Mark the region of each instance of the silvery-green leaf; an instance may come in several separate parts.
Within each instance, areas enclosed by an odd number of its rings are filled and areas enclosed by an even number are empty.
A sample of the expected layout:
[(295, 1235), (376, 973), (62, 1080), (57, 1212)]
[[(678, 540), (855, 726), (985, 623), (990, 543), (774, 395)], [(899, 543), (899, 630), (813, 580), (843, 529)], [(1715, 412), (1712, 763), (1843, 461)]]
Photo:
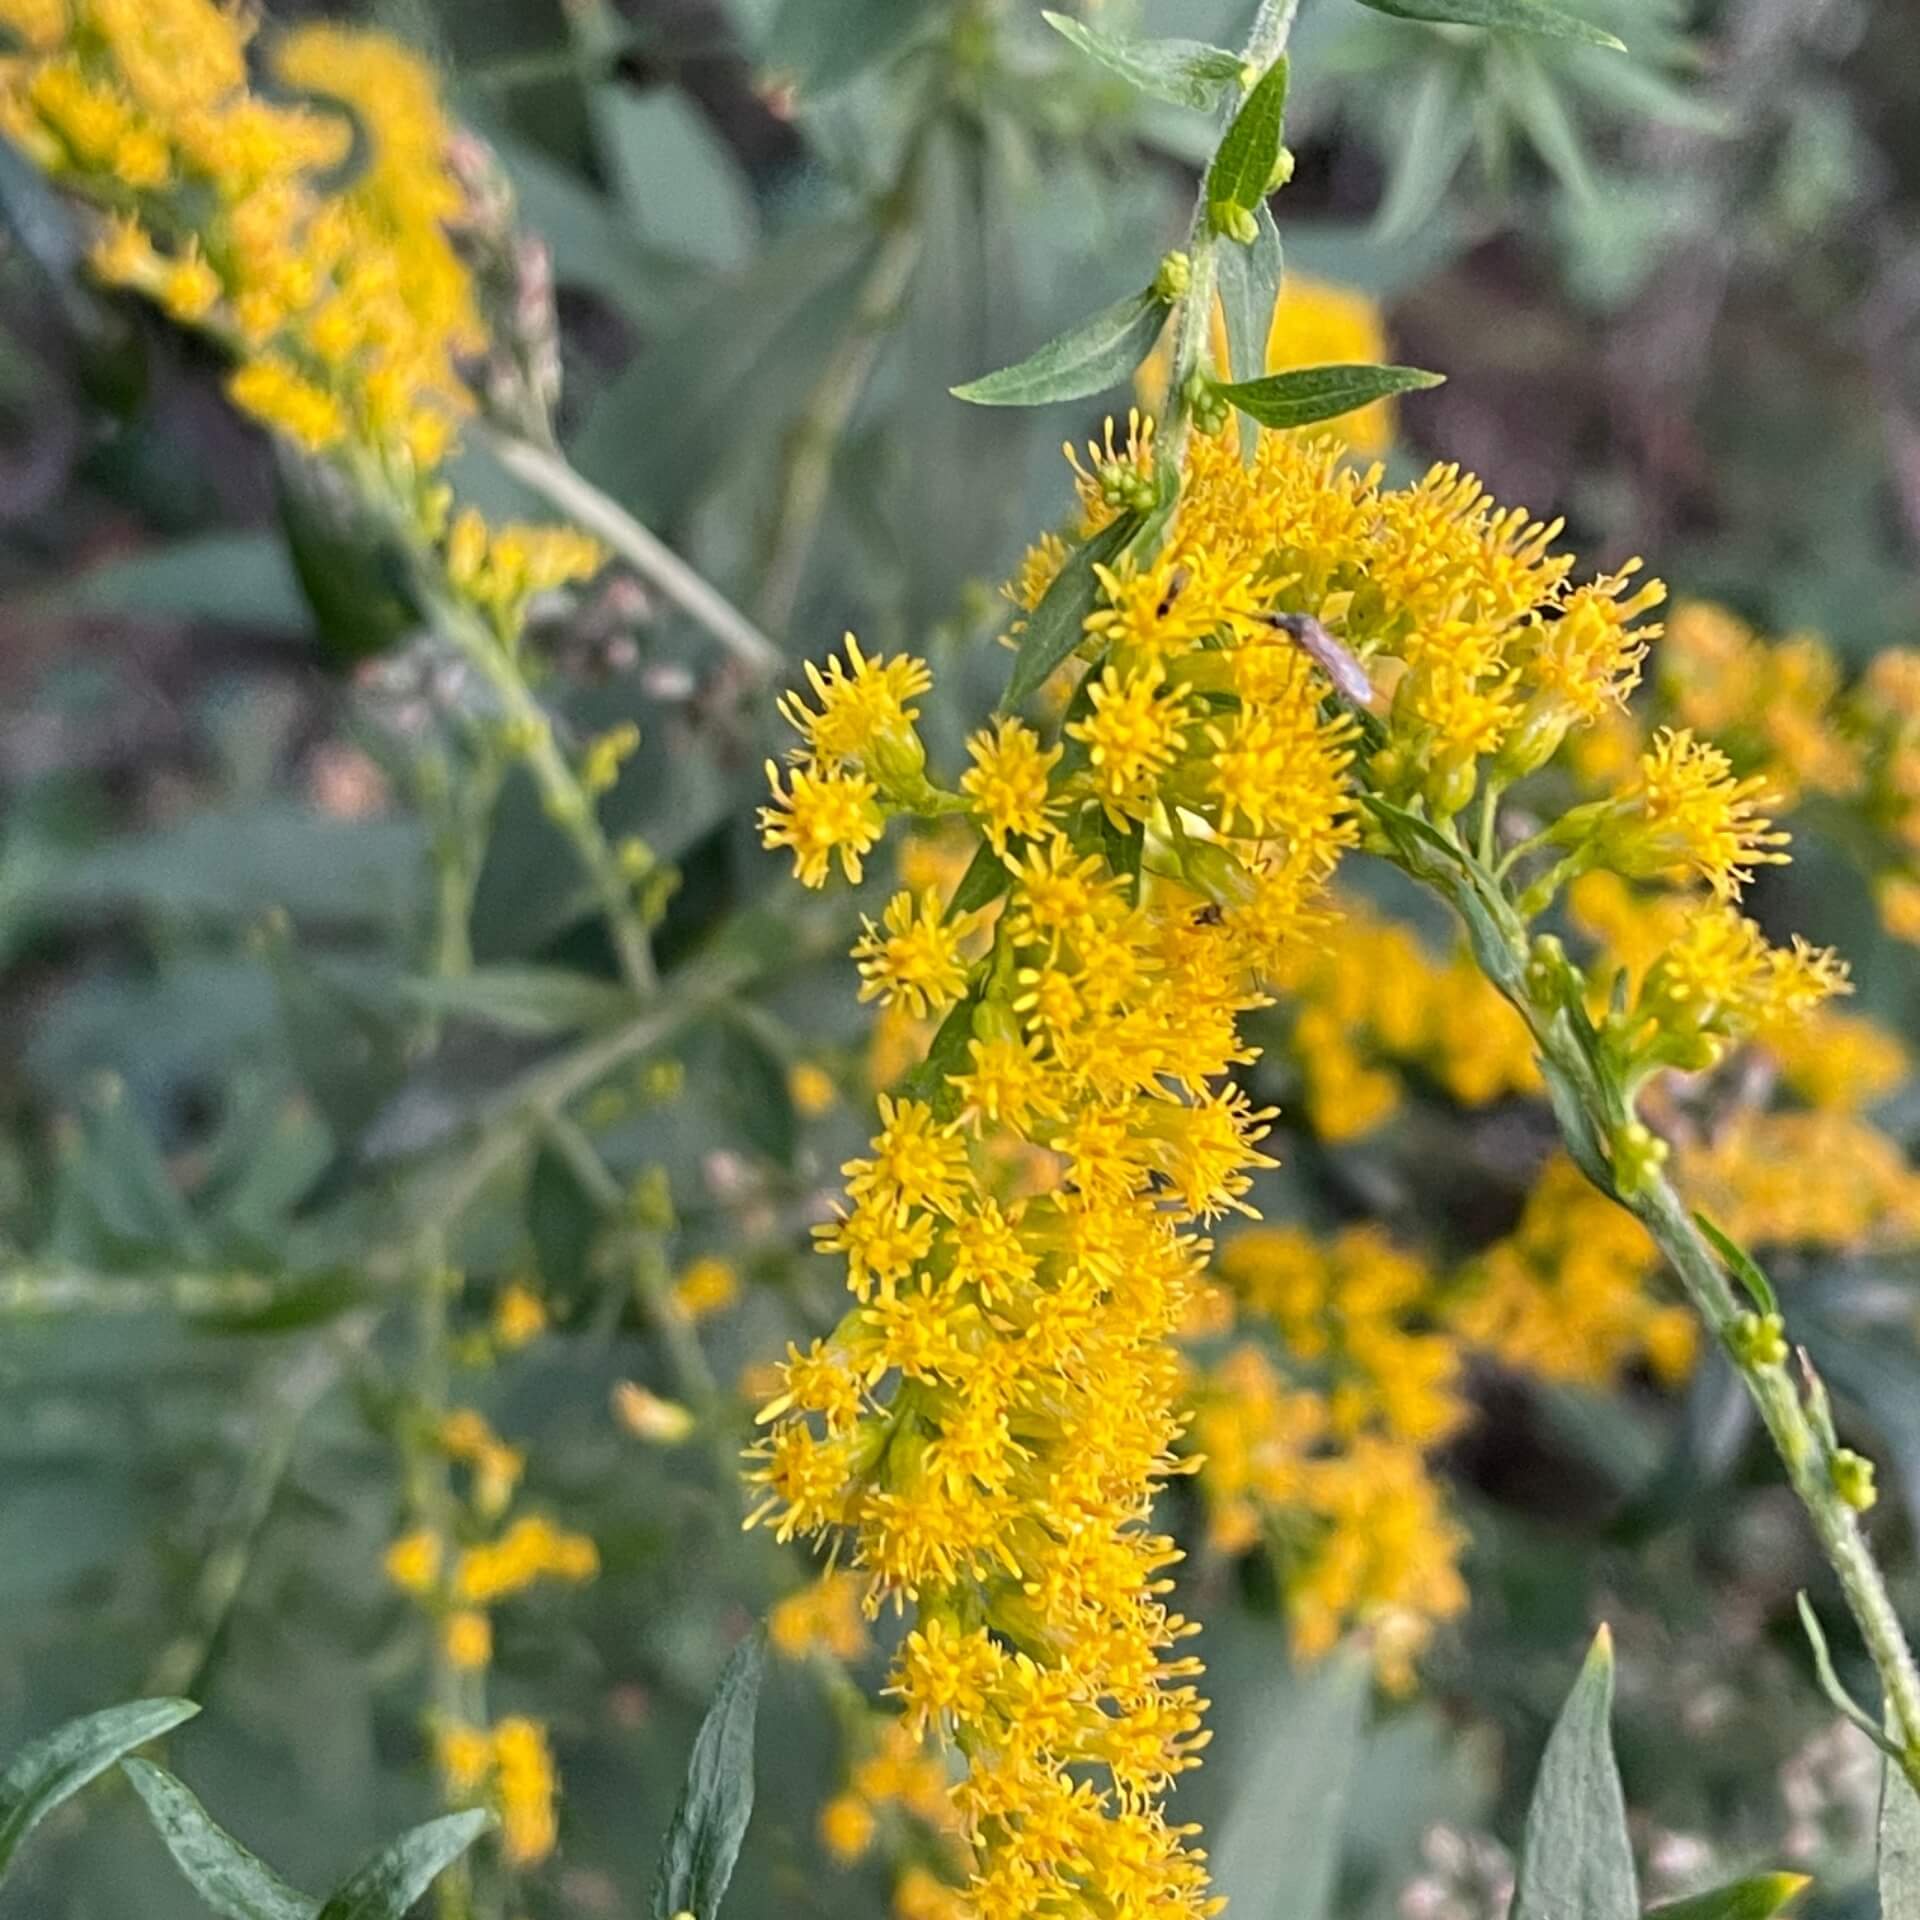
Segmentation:
[(1427, 24), (1467, 25), (1496, 31), (1525, 33), (1620, 51), (1627, 50), (1618, 37), (1579, 15), (1539, 0), (1361, 0), (1373, 10), (1397, 18)]
[(1878, 1832), (1877, 1884), (1880, 1896), (1882, 1920), (1920, 1920), (1920, 1798), (1898, 1765), (1888, 1760), (1883, 1766)]
[(1351, 1647), (1335, 1653), (1296, 1684), (1231, 1803), (1213, 1850), (1216, 1886), (1243, 1920), (1324, 1920), (1334, 1891), (1347, 1803), (1359, 1752), (1371, 1675), (1368, 1659)]
[(19, 1752), (0, 1774), (0, 1875), (3, 1879), (18, 1847), (41, 1820), (125, 1755), (196, 1714), (199, 1707), (184, 1699), (158, 1698), (112, 1707), (68, 1722)]
[(649, 1907), (651, 1920), (676, 1920), (690, 1914), (693, 1920), (715, 1920), (746, 1832), (753, 1805), (755, 1717), (765, 1658), (764, 1638), (756, 1633), (737, 1648), (726, 1665), (695, 1741), (682, 1794), (667, 1836)]
[(194, 1794), (165, 1769), (136, 1758), (123, 1761), (123, 1770), (144, 1805), (156, 1829), (187, 1881), (221, 1920), (313, 1920), (319, 1902), (291, 1887), (215, 1822)]
[(1306, 368), (1231, 383), (1219, 388), (1221, 396), (1261, 425), (1274, 429), (1292, 429), (1327, 421), (1386, 397), (1441, 385), (1445, 377), (1410, 367), (1353, 364)]
[(1271, 187), (1282, 144), (1282, 133), (1290, 70), (1287, 58), (1282, 54), (1261, 77), (1241, 105), (1219, 147), (1207, 175), (1206, 198), (1210, 210), (1238, 209), (1250, 214), (1262, 204)]
[(1027, 407), (1087, 397), (1101, 392), (1129, 376), (1152, 349), (1171, 306), (1151, 289), (1124, 298), (1046, 343), (1021, 362), (950, 389), (956, 397), (981, 406)]
[(1140, 525), (1134, 516), (1122, 515), (1072, 553), (1028, 619), (1002, 704), (1002, 709), (1010, 711), (1032, 695), (1081, 642), (1086, 615), (1092, 610), (1099, 588), (1095, 567), (1112, 561)]
[(1140, 90), (1172, 104), (1208, 112), (1217, 106), (1225, 88), (1239, 78), (1240, 57), (1228, 50), (1197, 41), (1176, 38), (1137, 40), (1099, 30), (1057, 12), (1043, 10), (1043, 20), (1072, 44)]
[[(1274, 308), (1283, 284), (1284, 256), (1278, 226), (1264, 199), (1255, 214), (1257, 234), (1251, 245), (1220, 248), (1218, 264), (1219, 295), (1226, 329), (1230, 370), (1238, 378), (1254, 378), (1266, 373), (1266, 349), (1272, 326)], [(1250, 415), (1241, 418), (1243, 452), (1250, 453), (1256, 429)]]
[(332, 1894), (320, 1910), (318, 1920), (403, 1920), (438, 1875), (466, 1851), (492, 1822), (492, 1814), (477, 1810), (446, 1815), (411, 1829), (379, 1851)]
[(1528, 1813), (1517, 1874), (1512, 1920), (1637, 1920), (1639, 1903), (1622, 1791), (1612, 1749), (1609, 1725), (1613, 1691), (1612, 1637), (1603, 1626), (1562, 1709), (1544, 1752)]

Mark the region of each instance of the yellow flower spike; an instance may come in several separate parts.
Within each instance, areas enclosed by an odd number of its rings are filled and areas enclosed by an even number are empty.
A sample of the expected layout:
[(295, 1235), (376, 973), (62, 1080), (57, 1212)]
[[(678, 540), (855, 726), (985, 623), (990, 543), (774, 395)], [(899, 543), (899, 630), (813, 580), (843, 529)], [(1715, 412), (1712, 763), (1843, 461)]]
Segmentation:
[[(1593, 855), (1629, 877), (1646, 878), (1686, 875), (1704, 881), (1720, 898), (1736, 898), (1758, 864), (1784, 864), (1787, 835), (1774, 830), (1766, 812), (1773, 800), (1761, 776), (1737, 777), (1725, 753), (1682, 729), (1660, 732), (1642, 759), (1636, 778), (1616, 800), (1600, 803), (1591, 844)], [(1591, 810), (1581, 809), (1555, 833), (1566, 845), (1587, 828)]]
[(537, 1722), (522, 1716), (500, 1720), (492, 1734), (494, 1794), (501, 1818), (502, 1851), (511, 1865), (524, 1868), (539, 1864), (551, 1854), (557, 1839), (556, 1775), (545, 1731)]
[(545, 1303), (530, 1287), (515, 1281), (503, 1288), (495, 1305), (490, 1329), (496, 1343), (503, 1351), (515, 1351), (531, 1343), (547, 1329), (549, 1318)]
[(434, 1734), (435, 1763), (448, 1794), (455, 1799), (467, 1799), (476, 1795), (485, 1785), (493, 1770), (493, 1743), (487, 1732), (466, 1724), (455, 1723), (439, 1725)]
[(389, 1545), (383, 1560), (387, 1578), (406, 1592), (422, 1598), (438, 1585), (443, 1557), (443, 1545), (438, 1535), (429, 1529), (420, 1528), (398, 1538)]
[(443, 1646), (449, 1664), (459, 1671), (475, 1671), (490, 1665), (493, 1652), (492, 1628), (487, 1615), (481, 1611), (464, 1609), (448, 1615), (442, 1629)]
[(697, 1322), (723, 1312), (739, 1299), (741, 1290), (739, 1275), (732, 1264), (715, 1256), (705, 1256), (689, 1264), (675, 1282), (671, 1297), (676, 1308), (691, 1322)]
[(1044, 748), (1032, 730), (1016, 718), (1000, 717), (991, 728), (976, 733), (967, 741), (971, 767), (960, 777), (960, 790), (972, 804), (983, 831), (997, 855), (1005, 857), (1011, 837), (1037, 838), (1049, 832), (1050, 815), (1056, 805), (1050, 792), (1049, 774), (1062, 755), (1060, 747)]
[(805, 1118), (817, 1118), (835, 1105), (839, 1096), (838, 1087), (833, 1075), (816, 1062), (800, 1061), (791, 1066), (787, 1077), (788, 1091), (797, 1111)]

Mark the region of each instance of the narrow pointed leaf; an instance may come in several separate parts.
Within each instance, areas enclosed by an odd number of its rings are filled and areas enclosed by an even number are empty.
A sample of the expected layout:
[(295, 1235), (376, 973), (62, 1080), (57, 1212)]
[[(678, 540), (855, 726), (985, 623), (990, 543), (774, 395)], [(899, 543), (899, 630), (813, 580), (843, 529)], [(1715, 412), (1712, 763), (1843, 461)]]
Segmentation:
[(1548, 4), (1548, 0), (1361, 0), (1373, 10), (1400, 19), (1428, 24), (1468, 25), (1499, 31), (1524, 33), (1626, 52), (1625, 44), (1612, 33), (1570, 11)]
[(977, 405), (1027, 407), (1086, 397), (1102, 392), (1129, 376), (1151, 350), (1171, 306), (1150, 289), (1122, 299), (1044, 345), (1024, 361), (951, 389), (955, 396)]
[(1720, 1255), (1730, 1271), (1746, 1289), (1760, 1312), (1770, 1314), (1779, 1313), (1778, 1299), (1768, 1277), (1747, 1252), (1715, 1225), (1704, 1213), (1695, 1212), (1693, 1217), (1696, 1225)]
[(1323, 1920), (1332, 1898), (1370, 1688), (1370, 1666), (1364, 1656), (1349, 1648), (1324, 1661), (1291, 1693), (1221, 1824), (1214, 1856), (1216, 1886), (1242, 1920)]
[(1857, 1728), (1897, 1765), (1901, 1759), (1899, 1749), (1851, 1696), (1838, 1675), (1824, 1631), (1806, 1593), (1802, 1591), (1797, 1596), (1798, 1609), (1814, 1660), (1818, 1681), (1830, 1704)]
[(1623, 1797), (1609, 1734), (1614, 1675), (1611, 1635), (1603, 1626), (1566, 1701), (1545, 1750), (1527, 1817), (1511, 1920), (1637, 1920), (1639, 1904)]
[(194, 1794), (170, 1773), (151, 1763), (132, 1757), (122, 1762), (123, 1771), (146, 1807), (156, 1829), (187, 1881), (221, 1920), (313, 1920), (319, 1902), (291, 1887), (215, 1822)]
[(1289, 62), (1284, 55), (1275, 60), (1243, 102), (1216, 153), (1207, 176), (1206, 197), (1219, 225), (1221, 213), (1234, 208), (1252, 214), (1264, 201), (1271, 187), (1282, 144), (1283, 121), (1289, 82)]
[(1238, 78), (1242, 62), (1232, 51), (1201, 42), (1177, 38), (1137, 40), (1101, 31), (1060, 13), (1042, 10), (1043, 20), (1073, 45), (1141, 91), (1174, 104), (1208, 112), (1217, 105), (1226, 87)]
[(333, 1893), (319, 1912), (319, 1920), (402, 1920), (441, 1872), (463, 1854), (492, 1822), (490, 1813), (476, 1810), (447, 1815), (409, 1830), (372, 1857)]
[(669, 1829), (650, 1904), (651, 1920), (715, 1920), (746, 1832), (753, 1804), (755, 1717), (765, 1658), (764, 1638), (756, 1633), (737, 1648), (727, 1663), (694, 1744), (682, 1796)]
[[(1792, 1873), (1773, 1873), (1754, 1876), (1695, 1896), (1666, 1903), (1649, 1909), (1646, 1920), (1770, 1920), (1811, 1883), (1810, 1876)], [(1892, 1920), (1890, 1909), (1884, 1920)]]
[(1001, 705), (1008, 712), (1030, 697), (1077, 647), (1082, 639), (1084, 620), (1093, 607), (1099, 584), (1094, 568), (1113, 561), (1140, 524), (1134, 516), (1122, 515), (1070, 554), (1059, 573), (1029, 617)]
[(1889, 1761), (1883, 1768), (1879, 1820), (1877, 1881), (1883, 1920), (1920, 1920), (1920, 1799), (1898, 1764)]
[(19, 1845), (43, 1818), (125, 1755), (196, 1714), (199, 1707), (184, 1699), (158, 1698), (109, 1708), (67, 1723), (21, 1751), (0, 1774), (0, 1880), (6, 1872)]
[(977, 850), (956, 888), (947, 909), (949, 915), (956, 916), (975, 912), (991, 903), (1006, 891), (1011, 882), (1010, 872), (990, 846), (983, 843)]
[(1219, 389), (1222, 396), (1260, 425), (1275, 429), (1299, 428), (1332, 419), (1385, 397), (1441, 385), (1444, 376), (1400, 366), (1337, 365), (1300, 369), (1227, 384)]

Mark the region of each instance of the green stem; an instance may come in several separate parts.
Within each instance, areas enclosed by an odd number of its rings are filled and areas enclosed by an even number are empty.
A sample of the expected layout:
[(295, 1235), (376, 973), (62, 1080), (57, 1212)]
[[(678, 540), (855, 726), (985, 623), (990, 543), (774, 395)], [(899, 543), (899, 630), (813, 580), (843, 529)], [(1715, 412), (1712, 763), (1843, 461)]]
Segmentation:
[[(1168, 385), (1160, 422), (1160, 449), (1176, 472), (1181, 469), (1192, 424), (1189, 386), (1193, 375), (1204, 365), (1209, 349), (1218, 278), (1218, 248), (1221, 242), (1213, 227), (1204, 171), (1197, 192), (1185, 248), (1191, 265), (1188, 289), (1179, 302)], [(1301, 0), (1262, 0), (1241, 56), (1243, 67), (1261, 74), (1284, 52)], [(1244, 89), (1232, 90), (1222, 121), (1223, 135), (1244, 97)]]
[(923, 245), (917, 185), (925, 139), (917, 137), (911, 145), (898, 182), (881, 206), (879, 248), (857, 295), (850, 324), (814, 385), (789, 436), (780, 499), (754, 610), (762, 626), (779, 631), (792, 616), (828, 495), (835, 455), (852, 415), (868, 385), (886, 338), (897, 322)]
[(483, 429), (483, 437), (503, 466), (578, 525), (597, 537), (665, 598), (701, 627), (757, 681), (768, 680), (782, 668), (783, 656), (762, 631), (695, 570), (628, 511), (575, 471), (558, 453), (496, 430)]
[[(1664, 1171), (1650, 1168), (1623, 1194), (1608, 1165), (1597, 1185), (1640, 1220), (1746, 1385), (1840, 1587), (1881, 1681), (1904, 1771), (1920, 1792), (1920, 1672), (1856, 1511), (1841, 1498), (1834, 1479), (1834, 1448), (1784, 1366), (1759, 1364), (1742, 1332), (1748, 1317), (1718, 1255), (1712, 1250)], [(1403, 845), (1401, 865), (1449, 900), (1467, 923), (1481, 968), (1527, 1022), (1547, 1068), (1574, 1108), (1558, 1114), (1564, 1134), (1576, 1120), (1604, 1153), (1632, 1112), (1630, 1097), (1592, 1056), (1567, 1010), (1544, 1009), (1528, 988), (1528, 927), (1484, 864), (1465, 858), (1449, 870), (1421, 849)]]
[[(718, 1383), (692, 1326), (674, 1303), (664, 1279), (664, 1268), (649, 1261), (639, 1264), (644, 1302), (668, 1357), (678, 1394), (702, 1414), (711, 1411), (721, 1397)], [(611, 1220), (627, 1221), (626, 1195), (585, 1132), (564, 1114), (553, 1113), (545, 1121), (547, 1137), (569, 1165), (590, 1200)]]
[(602, 830), (592, 801), (554, 740), (551, 722), (498, 637), (473, 609), (448, 594), (423, 587), (422, 596), (435, 626), (489, 685), (509, 726), (522, 743), (521, 752), (550, 818), (571, 841), (595, 889), (625, 979), (636, 994), (649, 998), (658, 988), (649, 935), (634, 898), (634, 884)]

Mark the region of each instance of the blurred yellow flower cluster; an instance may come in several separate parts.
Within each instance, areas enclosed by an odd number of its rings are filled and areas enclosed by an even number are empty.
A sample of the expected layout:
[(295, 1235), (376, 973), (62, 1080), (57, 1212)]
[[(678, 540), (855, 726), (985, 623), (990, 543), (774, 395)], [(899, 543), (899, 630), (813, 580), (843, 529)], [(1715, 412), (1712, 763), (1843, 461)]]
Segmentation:
[[(433, 1476), (442, 1493), (421, 1508), (424, 1519), (389, 1543), (384, 1560), (388, 1579), (412, 1599), (432, 1626), (442, 1678), (431, 1728), (435, 1760), (447, 1798), (458, 1805), (486, 1801), (500, 1814), (503, 1855), (514, 1867), (534, 1866), (551, 1852), (555, 1835), (555, 1772), (543, 1729), (533, 1720), (509, 1717), (488, 1725), (485, 1684), (494, 1653), (493, 1610), (540, 1581), (583, 1582), (597, 1574), (600, 1559), (592, 1538), (559, 1527), (538, 1512), (507, 1517), (525, 1468), (524, 1453), (501, 1438), (481, 1413), (464, 1405), (442, 1412), (422, 1439), (425, 1453), (440, 1464)], [(524, 1283), (504, 1288), (494, 1316), (493, 1344), (505, 1352), (523, 1346), (545, 1326), (545, 1305)], [(455, 1292), (458, 1277), (447, 1273), (432, 1282)]]
[(232, 359), (228, 390), (238, 405), (310, 453), (333, 456), (443, 553), (450, 584), (510, 637), (532, 595), (598, 570), (601, 548), (571, 528), (489, 527), (472, 511), (453, 516), (449, 491), (434, 478), (474, 404), (461, 365), (487, 344), (470, 277), (449, 229), (463, 216), (463, 194), (447, 162), (450, 129), (430, 66), (388, 35), (312, 22), (275, 37), (257, 58), (244, 12), (203, 0), (4, 0), (0, 18), (21, 44), (0, 62), (0, 132), (100, 216), (89, 261), (102, 282), (147, 296), (178, 322), (214, 339)]
[[(1189, 1442), (1198, 1458), (1211, 1542), (1235, 1554), (1264, 1541), (1276, 1556), (1295, 1648), (1305, 1658), (1324, 1654), (1351, 1628), (1366, 1633), (1383, 1684), (1404, 1691), (1434, 1626), (1464, 1609), (1468, 1595), (1455, 1565), (1464, 1538), (1430, 1469), (1429, 1457), (1465, 1420), (1457, 1345), (1427, 1323), (1435, 1287), (1427, 1269), (1373, 1228), (1352, 1228), (1323, 1243), (1295, 1228), (1256, 1228), (1231, 1238), (1218, 1260), (1226, 1320), (1240, 1335), (1212, 1364), (1195, 1365)], [(1258, 1330), (1279, 1342), (1286, 1368), (1252, 1335)]]
[(1461, 1105), (1481, 1107), (1508, 1095), (1540, 1090), (1531, 1040), (1523, 1022), (1462, 950), (1438, 962), (1413, 927), (1384, 917), (1358, 898), (1342, 897), (1334, 925), (1281, 955), (1271, 980), (1291, 1020), (1286, 1049), (1301, 1078), (1300, 1096), (1305, 1116), (1321, 1139), (1337, 1143), (1367, 1134), (1402, 1107), (1410, 1077), (1428, 1080)]

